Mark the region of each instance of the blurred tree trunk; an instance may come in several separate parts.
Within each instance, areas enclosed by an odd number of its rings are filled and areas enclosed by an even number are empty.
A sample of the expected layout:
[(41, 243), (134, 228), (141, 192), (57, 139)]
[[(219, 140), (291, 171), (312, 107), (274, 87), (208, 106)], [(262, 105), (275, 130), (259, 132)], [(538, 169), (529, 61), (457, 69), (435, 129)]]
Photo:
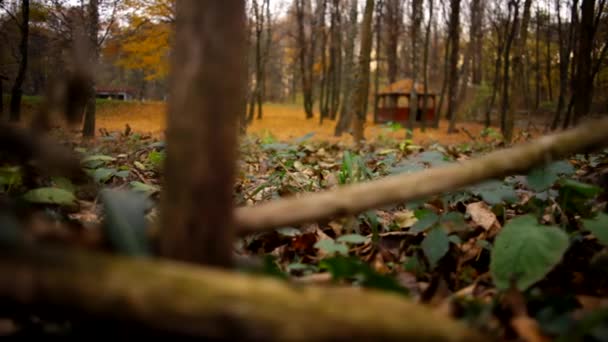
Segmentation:
[[(527, 49), (528, 27), (530, 17), (532, 0), (525, 0), (524, 3), (523, 13), (521, 21), (516, 29), (516, 33), (513, 42), (512, 67), (513, 75), (513, 79), (510, 85), (511, 87), (511, 111), (516, 111), (522, 107), (522, 99), (524, 108), (530, 108), (530, 96), (526, 86), (527, 82)], [(512, 116), (516, 116), (514, 112)]]
[(29, 31), (30, 9), (30, 4), (29, 0), (21, 0), (21, 22), (17, 23), (19, 27), (20, 35), (19, 53), (20, 57), (17, 74), (11, 91), (10, 108), (10, 121), (16, 122), (21, 119), (21, 101), (23, 93), (22, 87), (25, 80), (28, 63), (28, 53)]
[[(89, 63), (89, 67), (95, 69), (98, 64), (99, 55), (98, 38), (97, 36), (99, 31), (99, 0), (89, 0), (88, 9), (88, 19), (87, 23), (88, 33)], [(88, 137), (93, 137), (95, 134), (96, 106), (95, 78), (95, 72), (90, 80), (89, 91), (89, 98), (86, 105), (83, 129), (83, 136)]]
[(353, 134), (355, 142), (358, 144), (364, 139), (364, 127), (365, 117), (367, 113), (366, 109), (367, 101), (369, 95), (370, 77), (370, 59), (372, 44), (372, 21), (374, 9), (374, 0), (366, 0), (361, 29), (360, 44), (360, 50), (358, 68), (357, 73), (358, 77), (355, 90), (354, 99), (353, 98), (356, 117), (353, 123)]
[(546, 78), (549, 101), (553, 101), (553, 89), (551, 73), (552, 58), (551, 43), (551, 19), (550, 15), (551, 11), (547, 10), (547, 18), (546, 33), (545, 31), (546, 37), (546, 48), (545, 53), (546, 51), (545, 58), (546, 63), (545, 66), (545, 78)]
[(427, 124), (426, 120), (426, 116), (428, 108), (428, 99), (429, 89), (428, 85), (429, 73), (429, 53), (430, 45), (431, 25), (433, 21), (434, 0), (429, 0), (429, 15), (425, 34), (423, 60), (423, 89), (424, 93), (423, 104), (423, 118), (421, 122), (421, 129), (424, 133)]
[(385, 52), (385, 56), (387, 63), (387, 73), (388, 83), (391, 84), (397, 81), (398, 71), (398, 58), (397, 54), (398, 48), (398, 43), (401, 31), (403, 14), (403, 0), (386, 0), (385, 9), (386, 35)]
[(490, 127), (491, 123), (491, 111), (494, 110), (496, 99), (501, 80), (500, 75), (501, 66), (504, 44), (504, 36), (499, 22), (494, 22), (494, 28), (496, 32), (497, 39), (496, 46), (496, 57), (494, 63), (494, 72), (492, 90), (492, 94), (489, 101), (486, 109), (485, 118), (485, 126), (486, 128)]
[(512, 44), (517, 32), (519, 17), (519, 0), (510, 0), (508, 4), (508, 14), (505, 29), (505, 45), (503, 51), (504, 56), (503, 77), (501, 115), (501, 131), (505, 140), (509, 143), (512, 138), (514, 126), (514, 121), (513, 108), (510, 107), (511, 101), (509, 101), (510, 71), (510, 55)]
[(437, 106), (437, 114), (434, 121), (434, 128), (438, 128), (441, 117), (443, 107), (444, 103), (445, 95), (449, 80), (450, 60), (450, 47), (451, 45), (449, 37), (445, 42), (445, 46), (443, 62), (443, 75), (444, 75), (441, 89), (440, 94), (439, 102)]
[(243, 56), (245, 52), (245, 5), (243, 0), (206, 1), (192, 0), (178, 0), (174, 50), (171, 63), (174, 69), (170, 77), (171, 90), (167, 132), (167, 157), (165, 163), (165, 185), (162, 201), (160, 246), (162, 255), (175, 259), (221, 267), (231, 267), (234, 232), (233, 215), (233, 187), (236, 170), (238, 118), (244, 93), (243, 81), (246, 69)]
[(329, 108), (328, 104), (329, 94), (329, 71), (327, 59), (327, 49), (328, 33), (326, 30), (325, 17), (327, 6), (327, 0), (319, 0), (317, 6), (319, 6), (319, 18), (317, 18), (319, 24), (318, 31), (319, 31), (317, 35), (320, 36), (321, 41), (320, 48), (320, 62), (321, 74), (319, 94), (319, 121), (322, 125), (323, 120), (329, 116)]
[(331, 40), (330, 49), (330, 67), (329, 67), (331, 79), (330, 93), (331, 97), (329, 114), (331, 120), (335, 120), (339, 109), (340, 101), (341, 80), (342, 58), (342, 53), (341, 49), (342, 41), (342, 36), (341, 32), (342, 28), (341, 23), (340, 0), (332, 0), (331, 24), (330, 31)]
[[(600, 0), (596, 15), (596, 0), (582, 0), (581, 7), (581, 18), (579, 28), (579, 35), (577, 40), (578, 56), (576, 69), (574, 107), (574, 112), (573, 123), (577, 124), (580, 119), (588, 115), (590, 111), (594, 88), (593, 82), (594, 78), (593, 68), (594, 62), (595, 38), (606, 0)], [(597, 62), (601, 63), (601, 59)]]
[[(313, 89), (312, 68), (314, 63), (313, 59), (314, 53), (314, 48), (308, 44), (305, 29), (305, 7), (304, 9), (305, 1), (303, 0), (295, 0), (295, 5), (297, 24), (298, 29), (297, 38), (299, 52), (300, 66), (300, 70), (302, 81), (302, 87), (304, 106), (307, 120), (313, 117), (313, 105), (314, 101), (313, 94)], [(311, 41), (314, 41), (314, 37), (311, 37)]]
[(560, 0), (555, 1), (556, 8), (558, 37), (559, 55), (559, 77), (560, 75), (558, 102), (556, 110), (551, 126), (551, 130), (556, 130), (559, 126), (564, 108), (567, 94), (568, 92), (568, 70), (570, 65), (571, 55), (573, 47), (575, 35), (574, 31), (575, 27), (574, 23), (577, 21), (577, 14), (578, 0), (573, 0), (570, 10), (571, 14), (568, 26), (568, 34), (566, 35), (564, 31), (564, 25), (561, 18), (561, 11)]
[(457, 114), (456, 112), (458, 76), (459, 43), (460, 37), (460, 10), (461, 0), (451, 0), (450, 5), (449, 37), (450, 41), (450, 58), (448, 96), (448, 101), (447, 116), (450, 121), (448, 131), (449, 134), (455, 132), (455, 122)]
[(4, 94), (3, 81), (7, 80), (7, 77), (3, 76), (5, 75), (0, 75), (0, 119), (2, 119), (4, 114)]
[(340, 110), (339, 118), (335, 128), (334, 135), (339, 136), (346, 131), (348, 127), (352, 124), (353, 112), (352, 114), (353, 107), (352, 106), (353, 90), (357, 79), (355, 74), (354, 49), (355, 44), (354, 44), (357, 34), (357, 28), (358, 4), (357, 0), (350, 0), (349, 20), (345, 42), (345, 49), (343, 77), (343, 84), (342, 82), (343, 91), (342, 104)]
[(473, 42), (472, 69), (472, 80), (473, 84), (478, 85), (482, 84), (483, 76), (483, 22), (485, 7), (485, 0), (472, 0), (471, 7), (471, 20), (470, 41)]
[(412, 48), (411, 52), (412, 82), (412, 87), (410, 97), (410, 113), (408, 118), (408, 122), (406, 134), (406, 138), (410, 138), (413, 135), (414, 125), (420, 114), (421, 107), (420, 109), (417, 87), (418, 83), (419, 57), (419, 46), (418, 42), (420, 38), (420, 30), (422, 18), (422, 8), (423, 0), (412, 0), (412, 13), (410, 31), (411, 46)]
[(384, 2), (383, 0), (379, 0), (376, 6), (376, 11), (375, 38), (376, 67), (374, 75), (374, 102), (373, 121), (375, 125), (378, 121), (378, 98), (380, 83), (380, 67), (382, 59), (381, 58), (381, 47), (382, 25), (382, 14)]
[(536, 113), (539, 109), (540, 104), (541, 82), (540, 59), (540, 32), (541, 22), (540, 11), (540, 7), (537, 2), (536, 11), (536, 21), (535, 44), (535, 62), (536, 60), (535, 69), (535, 96), (534, 109)]

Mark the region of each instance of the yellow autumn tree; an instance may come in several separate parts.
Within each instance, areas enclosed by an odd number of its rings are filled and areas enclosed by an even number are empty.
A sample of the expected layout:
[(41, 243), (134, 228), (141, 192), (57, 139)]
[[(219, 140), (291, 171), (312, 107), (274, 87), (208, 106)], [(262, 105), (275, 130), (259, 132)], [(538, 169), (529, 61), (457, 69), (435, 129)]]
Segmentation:
[(125, 0), (125, 6), (128, 25), (122, 28), (113, 41), (107, 45), (106, 51), (115, 56), (117, 65), (127, 69), (143, 71), (147, 80), (163, 79), (168, 73), (169, 65), (169, 51), (172, 27), (175, 21), (175, 0)]

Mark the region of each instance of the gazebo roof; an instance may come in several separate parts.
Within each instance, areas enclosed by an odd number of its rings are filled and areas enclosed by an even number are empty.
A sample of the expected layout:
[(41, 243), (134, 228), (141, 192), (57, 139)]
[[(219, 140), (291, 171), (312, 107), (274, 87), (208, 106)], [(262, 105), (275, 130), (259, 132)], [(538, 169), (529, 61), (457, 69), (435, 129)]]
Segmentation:
[[(386, 86), (379, 91), (379, 95), (388, 95), (395, 94), (393, 95), (403, 94), (407, 94), (411, 93), (412, 89), (412, 83), (413, 83), (412, 79), (406, 78), (393, 83)], [(420, 94), (424, 92), (424, 87), (422, 82), (418, 82), (416, 86), (416, 92)], [(428, 93), (433, 95), (433, 90), (429, 86)]]

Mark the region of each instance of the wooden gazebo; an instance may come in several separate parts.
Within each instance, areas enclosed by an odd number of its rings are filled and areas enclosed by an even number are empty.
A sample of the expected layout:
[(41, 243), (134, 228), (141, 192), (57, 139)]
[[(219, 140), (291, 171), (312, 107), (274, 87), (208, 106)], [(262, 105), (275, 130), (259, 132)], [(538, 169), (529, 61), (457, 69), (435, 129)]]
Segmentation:
[[(412, 79), (405, 79), (389, 85), (380, 91), (375, 100), (375, 118), (377, 123), (395, 122), (404, 125), (408, 122), (411, 111)], [(423, 120), (426, 122), (433, 122), (436, 114), (436, 94), (432, 92), (424, 93), (424, 87), (420, 84), (416, 85), (417, 105), (415, 111), (415, 124), (419, 124)], [(424, 102), (425, 96), (427, 103), (427, 110), (423, 114)]]

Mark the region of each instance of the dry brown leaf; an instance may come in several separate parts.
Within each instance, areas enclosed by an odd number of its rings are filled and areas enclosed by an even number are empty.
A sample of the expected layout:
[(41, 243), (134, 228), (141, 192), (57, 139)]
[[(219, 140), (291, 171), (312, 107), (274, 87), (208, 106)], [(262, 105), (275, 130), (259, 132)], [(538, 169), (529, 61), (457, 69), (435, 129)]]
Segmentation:
[(486, 231), (491, 229), (494, 226), (499, 224), (495, 214), (493, 213), (485, 202), (479, 201), (481, 202), (475, 202), (467, 205), (467, 212), (471, 217), (474, 223), (484, 228)]
[(398, 212), (395, 212), (394, 215), (395, 223), (401, 228), (408, 228), (414, 225), (418, 220), (415, 216), (414, 212), (410, 210), (406, 209)]

